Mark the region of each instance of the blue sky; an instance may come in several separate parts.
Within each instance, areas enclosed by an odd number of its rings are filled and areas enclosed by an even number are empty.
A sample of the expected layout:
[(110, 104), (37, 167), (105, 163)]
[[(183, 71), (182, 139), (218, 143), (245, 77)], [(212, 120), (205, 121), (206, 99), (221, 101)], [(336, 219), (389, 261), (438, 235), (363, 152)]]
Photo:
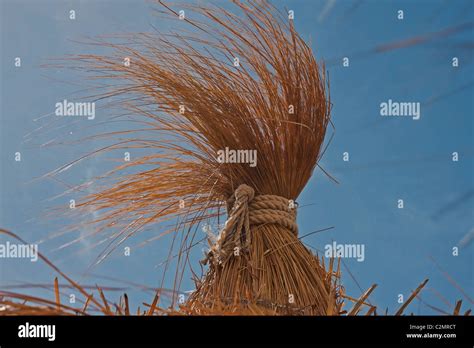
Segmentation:
[[(304, 238), (304, 242), (321, 250), (330, 242), (365, 244), (365, 260), (344, 259), (345, 263), (357, 282), (343, 268), (343, 283), (348, 294), (355, 297), (374, 283), (379, 284), (370, 301), (384, 310), (395, 311), (399, 294), (406, 296), (426, 278), (431, 279), (421, 297), (427, 303), (448, 311), (458, 298), (468, 305), (468, 299), (445, 277), (432, 258), (472, 297), (474, 290), (472, 267), (473, 242), (459, 249), (459, 256), (453, 256), (452, 250), (464, 236), (473, 231), (474, 192), (473, 173), (473, 76), (474, 2), (467, 0), (440, 1), (298, 0), (274, 2), (277, 7), (294, 10), (296, 28), (311, 44), (317, 58), (326, 62), (330, 78), (333, 108), (334, 138), (320, 164), (339, 181), (337, 185), (317, 170), (299, 198), (298, 221), (301, 235), (328, 227), (335, 228)], [(52, 198), (66, 190), (63, 184), (50, 180), (31, 181), (35, 178), (100, 146), (100, 142), (39, 149), (38, 145), (62, 135), (84, 136), (83, 125), (66, 121), (49, 126), (46, 120), (57, 102), (75, 95), (84, 82), (72, 72), (39, 67), (50, 58), (83, 53), (99, 53), (99, 49), (76, 42), (99, 35), (150, 31), (152, 25), (162, 31), (171, 27), (153, 15), (150, 2), (130, 1), (2, 1), (1, 6), (1, 41), (0, 196), (0, 226), (13, 230), (32, 243), (60, 230), (69, 222), (65, 219), (49, 219), (45, 213), (54, 207), (68, 204), (69, 197)], [(164, 239), (133, 250), (128, 258), (115, 254), (90, 272), (96, 275), (105, 275), (152, 287), (160, 286), (164, 268), (157, 266), (166, 258), (170, 240)], [(53, 250), (69, 238), (65, 236), (40, 244), (40, 249), (64, 271), (83, 283), (131, 287), (122, 283), (83, 273), (101, 249), (75, 254), (87, 241), (61, 251)], [(21, 283), (50, 283), (55, 275), (44, 263), (2, 259), (0, 265), (0, 286)], [(61, 180), (70, 184), (77, 184), (110, 168), (110, 158), (99, 158), (85, 162), (62, 175)], [(420, 102), (421, 119), (380, 116), (380, 103), (389, 101)], [(134, 304), (152, 300), (152, 293), (130, 288), (126, 290)], [(438, 313), (416, 300), (409, 309), (415, 313), (428, 314)], [(135, 245), (157, 233), (158, 228), (152, 228), (130, 242)], [(188, 273), (184, 278), (182, 290), (191, 290), (193, 286)], [(201, 256), (200, 246), (192, 255), (196, 264)], [(172, 287), (172, 274), (165, 277), (165, 287)], [(19, 150), (22, 155), (22, 162), (14, 162), (14, 154)], [(14, 67), (14, 57), (21, 57), (22, 67)], [(76, 20), (69, 20), (70, 9), (76, 10)], [(452, 162), (452, 152), (459, 152), (459, 161)], [(349, 57), (349, 67), (343, 67), (342, 57)], [(459, 59), (459, 67), (452, 67), (453, 56)], [(403, 210), (396, 207), (400, 198), (405, 202)], [(404, 20), (397, 19), (398, 10), (403, 10)], [(343, 152), (348, 152), (350, 161), (343, 161)], [(412, 38), (420, 38), (419, 44), (410, 44)], [(118, 293), (109, 293), (109, 298), (118, 298)], [(107, 116), (107, 110), (103, 110), (98, 118)], [(42, 126), (32, 137), (27, 134)]]

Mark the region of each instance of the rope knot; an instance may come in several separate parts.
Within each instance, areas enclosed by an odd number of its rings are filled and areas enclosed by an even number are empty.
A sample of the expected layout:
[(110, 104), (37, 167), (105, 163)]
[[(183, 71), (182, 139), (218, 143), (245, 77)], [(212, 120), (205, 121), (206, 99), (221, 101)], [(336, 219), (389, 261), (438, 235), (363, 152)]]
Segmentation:
[(206, 264), (210, 259), (217, 260), (219, 264), (228, 259), (236, 250), (240, 253), (246, 251), (250, 243), (250, 226), (255, 226), (267, 224), (277, 224), (291, 231), (297, 236), (298, 230), (296, 223), (296, 207), (293, 201), (276, 195), (263, 195), (255, 196), (255, 190), (251, 187), (245, 184), (241, 184), (227, 201), (228, 218), (224, 227), (220, 234), (216, 243), (211, 249), (207, 256), (202, 262)]
[(234, 193), (235, 199), (237, 202), (241, 202), (245, 200), (249, 203), (253, 200), (255, 196), (255, 192), (253, 188), (245, 184), (241, 184), (235, 191)]

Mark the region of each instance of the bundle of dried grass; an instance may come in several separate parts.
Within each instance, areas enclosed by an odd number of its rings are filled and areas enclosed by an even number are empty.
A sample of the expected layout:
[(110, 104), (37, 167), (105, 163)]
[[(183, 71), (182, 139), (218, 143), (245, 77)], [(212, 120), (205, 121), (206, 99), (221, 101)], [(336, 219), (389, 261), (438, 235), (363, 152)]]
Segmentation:
[[(208, 255), (209, 270), (189, 300), (190, 307), (201, 313), (203, 306), (211, 309), (218, 305), (268, 308), (281, 314), (334, 314), (339, 310), (338, 289), (321, 263), (298, 239), (296, 224), (296, 200), (311, 176), (323, 152), (322, 146), (330, 119), (330, 104), (324, 67), (318, 65), (310, 48), (295, 30), (291, 19), (266, 2), (248, 1), (244, 3), (234, 1), (235, 12), (209, 6), (182, 5), (180, 13), (165, 5), (162, 14), (182, 19), (194, 28), (195, 35), (174, 34), (164, 35), (136, 34), (126, 43), (99, 43), (116, 51), (110, 56), (85, 55), (71, 58), (103, 81), (111, 80), (110, 90), (102, 91), (98, 98), (122, 96), (122, 106), (145, 118), (135, 118), (156, 134), (154, 141), (135, 137), (140, 131), (115, 132), (110, 135), (128, 135), (126, 139), (99, 151), (121, 148), (153, 148), (156, 152), (119, 167), (107, 175), (115, 181), (98, 192), (88, 196), (77, 208), (104, 212), (96, 222), (100, 226), (97, 231), (110, 230), (111, 247), (100, 256), (106, 257), (115, 246), (149, 224), (177, 218), (185, 224), (179, 226), (189, 242), (195, 239), (189, 227), (224, 214), (223, 207), (227, 205), (229, 226), (224, 229)], [(254, 166), (247, 163), (226, 163), (217, 157), (218, 152), (229, 151), (254, 151), (258, 159)], [(121, 176), (120, 172), (132, 168), (138, 169), (136, 173)], [(120, 64), (128, 56), (130, 64)], [(143, 171), (143, 165), (151, 165), (151, 169)]]
[[(121, 43), (98, 41), (99, 46), (113, 50), (111, 55), (80, 55), (69, 58), (75, 68), (84, 69), (102, 82), (95, 99), (111, 98), (114, 105), (131, 111), (134, 122), (143, 124), (144, 128), (100, 134), (100, 137), (120, 137), (119, 141), (95, 151), (92, 155), (119, 149), (153, 149), (152, 153), (121, 165), (97, 179), (101, 186), (75, 206), (80, 210), (101, 212), (92, 224), (96, 225), (95, 234), (107, 233), (108, 244), (97, 260), (102, 261), (121, 243), (148, 225), (176, 219), (181, 222), (178, 227), (161, 233), (185, 233), (181, 252), (185, 253), (196, 238), (191, 228), (204, 221), (226, 215), (232, 223), (223, 231), (208, 255), (209, 269), (204, 279), (197, 279), (197, 288), (189, 300), (192, 308), (213, 307), (215, 303), (269, 308), (283, 314), (331, 314), (338, 311), (338, 289), (321, 263), (298, 239), (296, 223), (296, 200), (311, 176), (323, 152), (322, 146), (330, 119), (330, 104), (324, 67), (318, 65), (310, 48), (298, 34), (288, 16), (266, 1), (233, 1), (234, 11), (208, 5), (180, 5), (181, 13), (162, 3), (159, 13), (190, 25), (194, 34), (136, 34), (119, 38)], [(218, 159), (218, 152), (230, 150), (239, 153), (250, 151), (256, 154), (255, 163), (229, 163)], [(71, 163), (51, 173), (57, 174), (71, 167)], [(143, 137), (144, 132), (154, 132), (153, 139)]]
[[(367, 315), (376, 315), (376, 307), (367, 302), (375, 284), (357, 299), (346, 295), (340, 283), (340, 264), (331, 259), (327, 267), (300, 242), (296, 222), (296, 201), (324, 152), (322, 146), (330, 119), (330, 104), (324, 67), (318, 65), (309, 47), (297, 33), (291, 20), (267, 3), (250, 1), (243, 3), (234, 1), (236, 13), (217, 8), (181, 5), (178, 13), (166, 5), (161, 13), (187, 22), (198, 35), (184, 34), (155, 35), (143, 34), (122, 37), (120, 44), (98, 41), (98, 45), (116, 50), (111, 56), (85, 55), (70, 58), (76, 68), (85, 69), (101, 80), (101, 92), (95, 95), (96, 99), (113, 98), (112, 104), (132, 111), (134, 122), (143, 124), (143, 128), (100, 134), (101, 138), (118, 136), (120, 140), (91, 154), (97, 154), (118, 149), (152, 149), (153, 153), (120, 166), (99, 178), (100, 190), (86, 197), (77, 207), (88, 213), (92, 210), (102, 213), (91, 223), (98, 226), (93, 234), (106, 234), (105, 242), (110, 242), (97, 261), (110, 254), (116, 246), (148, 225), (176, 219), (180, 222), (177, 228), (166, 230), (160, 235), (182, 233), (179, 258), (187, 260), (189, 249), (196, 244), (196, 225), (223, 216), (227, 208), (227, 222), (216, 241), (210, 239), (210, 250), (204, 262), (210, 265), (204, 277), (196, 279), (196, 289), (185, 303), (176, 308), (163, 309), (159, 306), (160, 290), (145, 310), (137, 309), (136, 314), (154, 315), (201, 314), (273, 315), (277, 314), (358, 315), (368, 306)], [(70, 278), (40, 254), (43, 260), (84, 296), (83, 306), (75, 308), (60, 302), (60, 286), (57, 279), (54, 284), (55, 301), (4, 290), (0, 291), (0, 315), (84, 315), (102, 313), (106, 315), (129, 315), (135, 313), (130, 310), (127, 295), (117, 304), (107, 301), (102, 288), (97, 287), (97, 296)], [(223, 163), (216, 154), (227, 149), (257, 152), (258, 158), (254, 166), (247, 163)], [(426, 279), (395, 314), (400, 316), (426, 283)], [(50, 173), (61, 173), (87, 156)], [(0, 229), (1, 233), (23, 241), (10, 231)], [(457, 301), (454, 314), (461, 314), (461, 301)], [(152, 139), (140, 136), (143, 132), (155, 134)], [(352, 308), (346, 310), (344, 301), (353, 302)]]

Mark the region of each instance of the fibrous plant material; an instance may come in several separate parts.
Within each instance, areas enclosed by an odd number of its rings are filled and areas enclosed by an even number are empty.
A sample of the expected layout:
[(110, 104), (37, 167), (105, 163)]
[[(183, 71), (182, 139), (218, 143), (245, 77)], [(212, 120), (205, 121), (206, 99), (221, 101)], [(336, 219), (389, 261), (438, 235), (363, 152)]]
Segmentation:
[[(122, 96), (122, 105), (135, 113), (135, 120), (143, 123), (157, 135), (152, 141), (132, 137), (133, 131), (122, 132), (128, 139), (109, 146), (107, 150), (121, 148), (150, 148), (156, 151), (115, 169), (112, 173), (113, 183), (85, 198), (77, 207), (87, 210), (104, 211), (98, 220), (99, 230), (115, 230), (110, 239), (119, 243), (149, 224), (177, 218), (184, 222), (175, 233), (186, 233), (186, 228), (223, 214), (226, 206), (229, 226), (223, 229), (216, 245), (212, 245), (208, 256), (209, 270), (203, 279), (197, 279), (197, 288), (189, 300), (190, 308), (213, 308), (216, 304), (242, 307), (259, 306), (284, 314), (335, 314), (339, 309), (338, 290), (320, 262), (298, 239), (296, 224), (296, 200), (311, 176), (322, 154), (322, 146), (330, 119), (328, 84), (323, 66), (318, 65), (311, 49), (295, 30), (292, 19), (264, 1), (234, 2), (234, 12), (211, 6), (180, 5), (181, 13), (164, 4), (163, 13), (183, 20), (192, 27), (196, 34), (139, 34), (131, 36), (128, 44), (100, 43), (116, 51), (112, 56), (78, 56), (71, 58), (103, 81), (111, 80), (110, 90), (103, 91), (99, 98)], [(217, 154), (228, 149), (237, 153), (251, 152), (256, 155), (255, 162), (222, 160)], [(132, 168), (137, 169), (136, 173), (120, 176), (120, 172)], [(129, 57), (130, 64), (119, 64), (122, 57)], [(189, 228), (185, 240), (194, 240)], [(151, 165), (150, 169), (143, 171), (144, 165)], [(257, 208), (258, 203), (271, 206)], [(103, 252), (103, 257), (110, 253), (110, 249)]]
[(253, 189), (246, 185), (241, 185), (235, 192), (233, 207), (229, 211), (229, 218), (216, 243), (211, 249), (205, 261), (210, 263), (209, 271), (189, 300), (192, 308), (200, 308), (203, 304), (212, 308), (223, 303), (235, 308), (256, 305), (269, 308), (277, 313), (292, 314), (328, 314), (336, 312), (336, 292), (331, 279), (317, 259), (298, 239), (295, 218), (295, 208), (287, 199), (272, 195), (262, 195), (255, 197)]
[[(98, 227), (91, 235), (101, 235), (101, 243), (109, 243), (97, 261), (109, 255), (115, 247), (149, 225), (177, 220), (178, 228), (164, 229), (158, 237), (170, 233), (181, 238), (178, 267), (189, 264), (188, 251), (197, 244), (196, 231), (200, 223), (226, 216), (227, 222), (215, 240), (210, 238), (210, 249), (202, 263), (208, 267), (204, 276), (196, 276), (196, 289), (187, 301), (175, 307), (164, 309), (158, 301), (164, 292), (161, 287), (152, 302), (135, 311), (130, 309), (126, 295), (116, 304), (106, 299), (105, 288), (96, 287), (96, 294), (75, 282), (41, 255), (46, 262), (85, 297), (77, 308), (61, 302), (61, 290), (65, 287), (56, 280), (51, 288), (55, 298), (46, 299), (8, 291), (0, 291), (0, 315), (48, 314), (73, 315), (101, 314), (109, 315), (202, 314), (273, 315), (277, 314), (304, 315), (377, 315), (376, 308), (367, 301), (376, 285), (372, 286), (357, 299), (346, 295), (339, 282), (341, 265), (330, 258), (328, 266), (300, 242), (296, 222), (297, 206), (296, 201), (324, 152), (322, 148), (327, 127), (330, 123), (330, 100), (324, 66), (317, 63), (310, 48), (296, 32), (291, 17), (263, 1), (235, 2), (231, 11), (212, 6), (163, 5), (161, 13), (189, 25), (194, 33), (146, 34), (123, 35), (118, 42), (97, 40), (97, 46), (115, 51), (110, 55), (83, 55), (70, 57), (75, 67), (90, 72), (94, 80), (101, 83), (99, 92), (93, 95), (95, 101), (110, 98), (110, 104), (130, 113), (127, 126), (138, 124), (142, 128), (111, 131), (85, 140), (120, 138), (115, 143), (96, 150), (91, 155), (117, 150), (147, 150), (147, 155), (140, 157), (136, 151), (132, 160), (97, 178), (97, 187), (76, 207), (87, 213), (98, 213), (92, 223)], [(400, 316), (426, 285), (424, 280), (395, 314)], [(178, 274), (172, 293), (175, 301), (182, 275)], [(52, 172), (61, 173), (86, 157)], [(462, 314), (460, 300), (454, 308), (454, 315)], [(345, 300), (353, 302), (352, 308), (343, 309)], [(0, 233), (15, 237), (13, 233), (0, 229)]]
[[(145, 311), (139, 307), (135, 311), (131, 311), (127, 294), (123, 295), (118, 303), (108, 301), (104, 293), (104, 289), (97, 286), (84, 286), (76, 282), (64, 273), (42, 254), (38, 253), (39, 258), (58, 273), (67, 282), (66, 286), (70, 289), (75, 289), (84, 296), (84, 300), (77, 301), (83, 306), (76, 307), (62, 303), (60, 299), (60, 287), (65, 287), (65, 285), (60, 286), (57, 277), (52, 286), (41, 284), (25, 284), (27, 288), (32, 287), (53, 288), (55, 300), (4, 290), (0, 290), (0, 316), (5, 315), (91, 315), (101, 313), (105, 315), (186, 315), (190, 314), (211, 315), (273, 315), (281, 313), (277, 308), (262, 304), (248, 302), (244, 305), (236, 301), (232, 304), (214, 299), (212, 307), (207, 303), (196, 301), (191, 301), (179, 306), (178, 310), (171, 308), (164, 308), (157, 306), (157, 296), (162, 295), (165, 289), (157, 289), (157, 294), (151, 304), (143, 303), (146, 309)], [(337, 315), (363, 315), (368, 316), (377, 315), (377, 308), (366, 301), (376, 287), (375, 283), (357, 299), (345, 294), (342, 287), (339, 288), (340, 300), (337, 307), (338, 311), (334, 313), (326, 313)], [(404, 304), (398, 309), (394, 315), (402, 315), (409, 304), (416, 298), (422, 301), (419, 294), (429, 280), (426, 279), (414, 290)], [(338, 286), (340, 275), (340, 259), (337, 263), (337, 269), (334, 269), (334, 259), (330, 259), (328, 267), (328, 274), (332, 274), (334, 290)], [(458, 300), (454, 308), (453, 315), (463, 315), (467, 316), (471, 314), (471, 308), (461, 313), (462, 301)], [(0, 228), (0, 234), (5, 234), (25, 244), (27, 243), (11, 231)], [(353, 303), (352, 309), (342, 309), (347, 301)], [(96, 290), (101, 301), (95, 300), (94, 292), (88, 290), (92, 288)], [(426, 304), (441, 313), (448, 315), (449, 313)], [(368, 307), (367, 311), (362, 313), (363, 309)]]

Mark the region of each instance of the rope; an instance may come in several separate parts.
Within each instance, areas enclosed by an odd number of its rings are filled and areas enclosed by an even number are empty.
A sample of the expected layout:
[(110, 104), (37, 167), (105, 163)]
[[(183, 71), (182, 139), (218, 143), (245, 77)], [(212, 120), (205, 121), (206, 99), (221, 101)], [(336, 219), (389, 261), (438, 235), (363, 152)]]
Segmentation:
[(250, 232), (250, 227), (267, 224), (277, 224), (291, 231), (297, 236), (298, 232), (296, 221), (296, 206), (288, 199), (275, 195), (263, 195), (255, 196), (255, 192), (253, 188), (247, 185), (243, 184), (236, 189), (234, 193), (227, 201), (227, 208), (229, 216), (224, 228), (220, 234), (218, 240), (202, 263), (206, 264), (211, 259), (223, 263), (222, 258), (227, 259), (234, 251), (236, 247), (243, 251), (247, 249), (250, 244), (251, 237)]

